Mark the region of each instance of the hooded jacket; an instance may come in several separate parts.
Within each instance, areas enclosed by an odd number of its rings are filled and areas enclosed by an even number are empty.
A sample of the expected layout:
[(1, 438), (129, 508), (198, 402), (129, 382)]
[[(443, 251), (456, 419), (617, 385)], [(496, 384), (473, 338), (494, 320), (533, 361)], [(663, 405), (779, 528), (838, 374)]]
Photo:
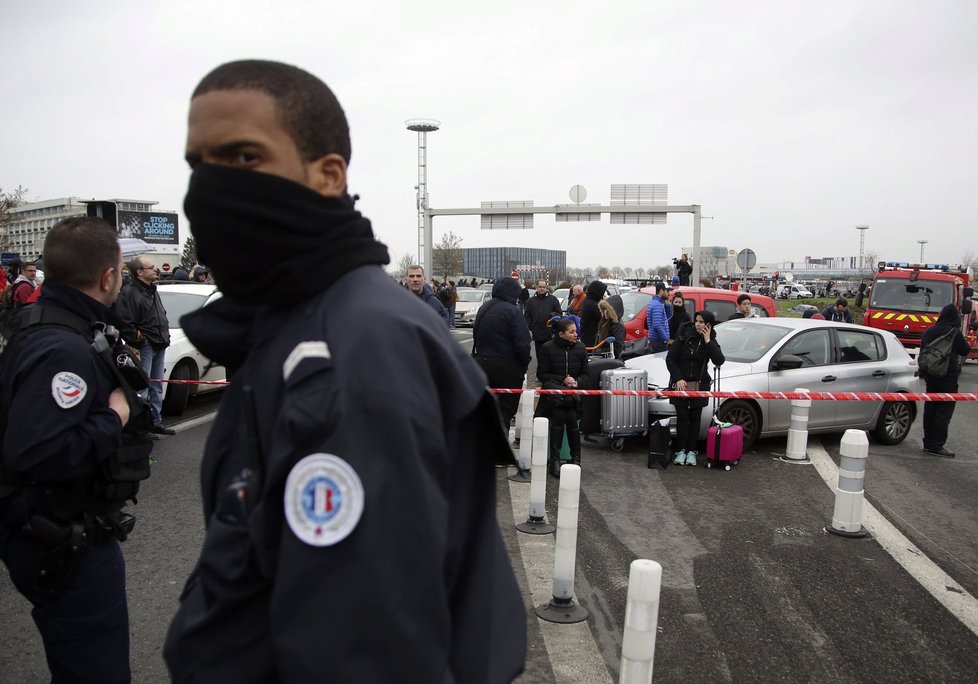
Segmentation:
[(597, 343), (598, 327), (601, 321), (601, 314), (598, 304), (602, 301), (608, 285), (598, 280), (594, 280), (588, 285), (584, 302), (581, 308), (581, 328), (580, 341), (587, 347), (592, 347)]
[(603, 315), (598, 330), (598, 336), (599, 340), (603, 340), (609, 337), (614, 337), (615, 341), (613, 346), (614, 358), (621, 358), (622, 351), (626, 336), (626, 331), (610, 301), (600, 301), (599, 308)]
[(488, 359), (505, 359), (514, 363), (525, 373), (530, 361), (530, 334), (523, 315), (518, 308), (517, 303), (521, 289), (518, 283), (511, 278), (501, 278), (493, 287), (491, 300), (480, 306), (473, 328), (473, 347), (476, 356)]
[[(694, 323), (690, 322), (681, 327), (674, 342), (669, 348), (665, 363), (670, 373), (670, 385), (674, 386), (678, 380), (699, 380), (701, 389), (709, 389), (710, 377), (708, 370), (708, 361), (719, 367), (726, 361), (717, 339), (715, 328), (711, 332), (709, 342), (705, 342), (696, 330)], [(670, 398), (670, 402), (687, 401), (691, 407), (706, 406), (708, 402), (706, 398), (688, 399)], [(704, 318), (709, 314), (708, 324), (715, 325), (715, 319), (710, 312), (704, 312)]]
[(961, 318), (956, 305), (952, 303), (944, 306), (939, 315), (936, 323), (923, 333), (920, 350), (923, 351), (925, 347), (936, 339), (945, 335), (951, 330), (956, 330), (953, 343), (953, 349), (955, 353), (950, 356), (947, 374), (942, 378), (925, 378), (929, 392), (931, 386), (942, 381), (951, 381), (955, 383), (961, 372), (960, 358), (968, 355), (971, 350), (969, 343), (960, 330)]

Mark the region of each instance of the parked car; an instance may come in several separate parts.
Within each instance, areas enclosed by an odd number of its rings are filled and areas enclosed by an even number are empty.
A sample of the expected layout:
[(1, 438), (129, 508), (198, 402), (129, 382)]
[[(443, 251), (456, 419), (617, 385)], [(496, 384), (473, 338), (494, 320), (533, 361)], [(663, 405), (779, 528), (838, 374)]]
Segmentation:
[[(626, 340), (623, 350), (623, 359), (646, 353), (646, 340), (648, 336), (646, 313), (648, 302), (654, 294), (654, 288), (645, 288), (621, 294), (625, 309), (623, 317), (626, 331)], [(685, 307), (691, 321), (695, 312), (704, 309), (713, 312), (719, 322), (725, 321), (736, 311), (736, 299), (742, 292), (713, 288), (686, 286), (678, 286), (670, 294), (670, 299), (677, 292), (684, 293)], [(774, 302), (770, 297), (759, 295), (751, 295), (752, 305), (752, 315), (759, 317), (774, 317), (776, 313)]]
[[(169, 322), (170, 346), (165, 350), (164, 377), (168, 380), (191, 380), (222, 381), (227, 378), (224, 366), (214, 365), (198, 351), (188, 339), (180, 326), (179, 320), (183, 315), (196, 311), (222, 297), (215, 285), (199, 283), (177, 282), (170, 281), (157, 288)], [(225, 385), (189, 385), (164, 383), (162, 413), (173, 416), (183, 415), (190, 396), (225, 388)]]
[(473, 325), (480, 306), (491, 299), (491, 291), (487, 290), (468, 288), (457, 288), (458, 297), (459, 297), (456, 307), (455, 320), (457, 326), (471, 326)]
[[(923, 392), (925, 384), (916, 376), (917, 365), (893, 333), (856, 325), (808, 319), (786, 318), (758, 318), (730, 321), (716, 327), (717, 338), (726, 360), (720, 369), (720, 388), (725, 391), (793, 391), (798, 388), (828, 392)], [(808, 430), (813, 433), (838, 432), (852, 428), (870, 431), (880, 444), (896, 444), (907, 438), (918, 409), (914, 401), (837, 401), (815, 400), (809, 412)], [(743, 426), (745, 448), (750, 447), (757, 438), (787, 434), (790, 424), (791, 402), (784, 400), (750, 399), (722, 399), (717, 410), (719, 420)], [(670, 384), (664, 352), (626, 360), (626, 367), (647, 370), (651, 387), (666, 388)], [(665, 399), (652, 399), (649, 403), (650, 418), (674, 416), (674, 407)], [(713, 414), (710, 406), (703, 411), (700, 436), (704, 440)]]
[(789, 312), (796, 313), (802, 315), (808, 310), (812, 310), (816, 312), (821, 311), (817, 306), (809, 304), (800, 303), (793, 306), (788, 309)]
[(805, 285), (798, 283), (792, 283), (790, 284), (783, 284), (778, 288), (777, 295), (778, 299), (797, 299), (814, 298), (815, 294), (808, 289)]

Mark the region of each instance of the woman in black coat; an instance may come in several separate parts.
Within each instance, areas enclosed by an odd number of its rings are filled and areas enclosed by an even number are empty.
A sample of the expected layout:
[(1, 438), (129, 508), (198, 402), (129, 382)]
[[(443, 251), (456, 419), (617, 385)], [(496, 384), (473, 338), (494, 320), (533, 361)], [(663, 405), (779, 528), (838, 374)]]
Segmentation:
[[(538, 360), (537, 376), (541, 380), (543, 389), (577, 389), (583, 382), (587, 373), (587, 353), (583, 344), (579, 341), (575, 320), (563, 317), (555, 323), (555, 338), (543, 344)], [(572, 464), (580, 465), (581, 451), (580, 429), (578, 423), (578, 409), (581, 404), (579, 396), (544, 395), (540, 401), (536, 414), (550, 419), (550, 445), (549, 464), (550, 474), (559, 478), (560, 464), (559, 455), (563, 432), (566, 427)]]
[(686, 323), (690, 322), (689, 314), (686, 310), (684, 297), (681, 292), (676, 292), (673, 296), (672, 301), (673, 313), (669, 321), (670, 340), (675, 340), (679, 329)]
[[(700, 390), (708, 390), (710, 386), (710, 376), (708, 370), (708, 361), (719, 367), (724, 363), (725, 359), (713, 329), (715, 322), (714, 313), (705, 310), (696, 312), (693, 323), (687, 323), (678, 330), (676, 339), (670, 347), (665, 361), (670, 373), (670, 384), (673, 389), (686, 392), (689, 381), (698, 381)], [(687, 399), (674, 397), (669, 399), (676, 409), (678, 449), (674, 462), (678, 465), (696, 465), (697, 448), (702, 410), (708, 403), (707, 398), (695, 398)]]

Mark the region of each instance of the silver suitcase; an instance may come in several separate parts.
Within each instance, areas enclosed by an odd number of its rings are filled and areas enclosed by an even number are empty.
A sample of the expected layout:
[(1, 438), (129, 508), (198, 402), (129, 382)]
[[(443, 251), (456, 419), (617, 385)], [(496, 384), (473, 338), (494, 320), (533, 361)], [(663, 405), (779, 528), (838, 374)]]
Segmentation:
[[(648, 397), (642, 396), (601, 395), (601, 422), (602, 434), (611, 437), (627, 436), (645, 434), (648, 428)], [(602, 371), (600, 378), (600, 389), (605, 390), (625, 390), (644, 391), (648, 389), (648, 375), (646, 370), (637, 370), (626, 367)]]

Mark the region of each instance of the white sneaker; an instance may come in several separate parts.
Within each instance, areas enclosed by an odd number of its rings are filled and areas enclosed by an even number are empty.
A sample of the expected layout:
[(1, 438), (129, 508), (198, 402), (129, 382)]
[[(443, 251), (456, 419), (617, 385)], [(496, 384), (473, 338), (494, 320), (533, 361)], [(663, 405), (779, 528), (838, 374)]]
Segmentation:
[(697, 464), (696, 457), (698, 452), (694, 451), (690, 451), (686, 453), (686, 458), (685, 465), (692, 466), (696, 466)]
[(685, 450), (681, 450), (677, 452), (675, 458), (673, 462), (674, 465), (685, 465), (687, 462), (687, 454)]

